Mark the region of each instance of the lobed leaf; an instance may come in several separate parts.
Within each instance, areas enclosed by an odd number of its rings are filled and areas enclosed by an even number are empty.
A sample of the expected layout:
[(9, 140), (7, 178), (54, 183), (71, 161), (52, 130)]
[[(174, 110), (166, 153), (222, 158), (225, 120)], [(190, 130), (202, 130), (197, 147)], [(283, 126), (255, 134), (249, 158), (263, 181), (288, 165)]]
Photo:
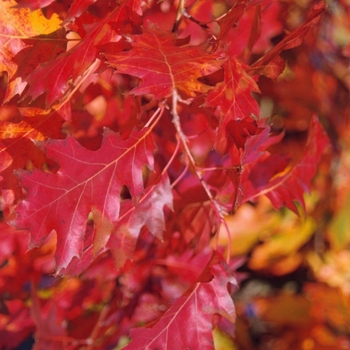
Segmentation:
[(105, 18), (89, 27), (88, 33), (78, 44), (68, 51), (53, 60), (44, 63), (32, 71), (26, 80), (29, 85), (29, 88), (24, 97), (30, 96), (34, 99), (46, 92), (46, 105), (51, 105), (56, 101), (61, 99), (70, 88), (71, 84), (69, 82), (72, 78), (73, 85), (79, 77), (83, 75), (90, 66), (94, 63), (97, 58), (102, 46), (114, 42), (118, 42), (121, 38), (117, 31), (122, 31), (123, 24), (129, 20), (126, 17), (128, 9), (124, 6), (119, 6)]
[[(248, 201), (261, 195), (265, 195), (270, 199), (273, 206), (278, 209), (284, 206), (298, 213), (298, 208), (295, 204), (295, 201), (299, 203), (305, 211), (304, 193), (308, 193), (310, 189), (310, 183), (317, 170), (317, 165), (324, 150), (328, 144), (328, 138), (323, 130), (321, 125), (317, 118), (313, 117), (310, 126), (308, 138), (303, 157), (300, 160), (294, 167), (286, 171), (283, 165), (283, 158), (279, 157), (274, 159), (273, 163), (269, 164), (265, 159), (263, 163), (257, 163), (254, 169), (250, 169), (249, 180), (244, 184), (246, 197), (243, 201)], [(263, 179), (260, 174), (263, 173), (263, 169), (266, 165), (270, 166), (269, 176)], [(272, 170), (278, 167), (278, 173), (275, 175)], [(249, 188), (249, 181), (254, 186)]]
[(312, 12), (304, 23), (295, 30), (290, 33), (273, 48), (266, 53), (258, 60), (251, 65), (248, 73), (252, 75), (265, 75), (275, 80), (283, 71), (285, 66), (284, 60), (280, 56), (281, 51), (291, 49), (300, 45), (303, 41), (305, 37), (308, 32), (319, 20), (321, 15), (324, 10), (324, 6), (323, 2), (321, 2), (314, 7)]
[(16, 0), (17, 4), (16, 7), (19, 8), (29, 8), (32, 10), (36, 10), (40, 8), (43, 8), (49, 5), (55, 1), (56, 0)]
[(100, 149), (96, 151), (90, 151), (82, 147), (71, 137), (61, 141), (50, 140), (44, 143), (43, 147), (48, 157), (58, 162), (61, 167), (56, 174), (45, 173), (38, 170), (31, 172), (22, 172), (21, 177), (22, 186), (28, 191), (27, 197), (16, 209), (17, 217), (13, 223), (17, 228), (27, 228), (31, 234), (31, 247), (41, 245), (53, 229), (57, 234), (57, 247), (56, 254), (58, 270), (67, 266), (74, 256), (80, 258), (84, 244), (85, 231), (89, 214), (95, 208), (101, 212), (100, 222), (107, 220), (113, 223), (118, 220), (120, 208), (120, 193), (123, 185), (128, 186), (130, 193), (135, 200), (143, 191), (142, 169), (145, 165), (152, 169), (154, 145), (150, 130), (135, 132), (125, 141), (121, 140), (120, 135), (105, 131), (104, 140)]
[(220, 26), (220, 31), (218, 37), (219, 40), (225, 39), (225, 38), (231, 29), (237, 26), (237, 24), (243, 15), (248, 1), (246, 0), (240, 0), (235, 2), (235, 3), (229, 11), (222, 17), (217, 21)]
[(72, 20), (73, 20), (81, 15), (87, 10), (89, 6), (96, 2), (98, 0), (73, 0), (68, 10), (67, 17), (65, 18), (65, 22)]
[(40, 9), (32, 12), (28, 9), (18, 9), (11, 7), (17, 4), (13, 1), (0, 1), (0, 71), (7, 71), (9, 83), (7, 87), (5, 98), (5, 102), (8, 101), (17, 94), (21, 94), (26, 86), (25, 79), (37, 66), (40, 63), (52, 59), (65, 50), (67, 41), (64, 36), (65, 32), (61, 25), (61, 21), (55, 13), (49, 21), (42, 13)]
[(131, 330), (130, 334), (132, 339), (131, 343), (124, 348), (126, 350), (142, 350), (161, 349), (168, 350), (176, 348), (181, 349), (203, 349), (208, 350), (214, 348), (212, 331), (215, 325), (213, 325), (213, 315), (219, 315), (224, 317), (233, 323), (235, 320), (235, 310), (232, 299), (228, 290), (228, 284), (236, 285), (235, 279), (227, 271), (221, 258), (214, 252), (212, 258), (204, 270), (197, 283), (183, 295), (175, 300), (171, 306), (159, 320), (152, 325), (141, 328)]
[(218, 70), (222, 63), (217, 54), (207, 54), (205, 45), (197, 46), (177, 46), (175, 43), (175, 35), (155, 29), (148, 29), (144, 28), (143, 34), (139, 35), (129, 36), (133, 48), (129, 51), (120, 53), (115, 55), (106, 55), (109, 65), (116, 68), (119, 73), (128, 74), (142, 79), (142, 83), (130, 92), (136, 95), (140, 95), (151, 94), (158, 99), (169, 97), (176, 88), (187, 95), (192, 97), (196, 96), (195, 92), (203, 93), (208, 91), (212, 88), (199, 82), (198, 78), (212, 73)]
[(163, 175), (159, 183), (149, 187), (144, 195), (140, 199), (136, 206), (132, 205), (131, 201), (124, 201), (122, 204), (120, 217), (108, 241), (107, 246), (111, 252), (114, 258), (115, 264), (117, 268), (122, 267), (127, 259), (132, 259), (138, 237), (143, 226), (144, 226), (156, 237), (161, 241), (163, 238), (163, 233), (165, 229), (165, 223), (163, 211), (165, 205), (172, 210), (173, 198), (169, 180), (167, 176)]
[[(258, 117), (260, 113), (259, 107), (257, 103), (254, 99), (251, 94), (254, 90), (258, 93), (259, 89), (256, 83), (246, 72), (246, 67), (240, 62), (230, 52), (229, 48), (227, 53), (228, 57), (223, 65), (224, 73), (224, 79), (222, 83), (217, 84), (213, 90), (209, 92), (207, 99), (207, 104), (214, 107), (219, 106), (220, 110), (220, 118), (217, 138), (216, 139), (216, 147), (222, 151), (226, 150), (228, 142), (228, 134), (233, 132), (227, 129), (237, 129), (237, 124), (241, 123), (253, 125), (254, 121), (250, 116), (253, 115)], [(244, 146), (245, 140), (242, 141), (238, 139), (244, 137), (244, 131), (242, 137), (242, 131), (239, 131), (232, 136), (240, 149)], [(251, 132), (248, 132), (247, 136), (255, 133), (256, 129)]]
[(22, 121), (18, 122), (0, 121), (0, 160), (2, 165), (0, 168), (0, 173), (3, 178), (0, 182), (3, 189), (10, 189), (14, 191), (18, 197), (21, 195), (21, 190), (14, 172), (19, 170), (24, 169), (28, 166), (34, 166), (38, 168), (42, 167), (45, 161), (45, 154), (31, 141), (43, 141), (49, 137), (54, 138), (62, 138), (61, 127), (62, 129), (63, 119), (60, 113), (55, 111), (43, 111), (42, 109), (33, 107), (18, 108), (19, 113), (22, 117)]

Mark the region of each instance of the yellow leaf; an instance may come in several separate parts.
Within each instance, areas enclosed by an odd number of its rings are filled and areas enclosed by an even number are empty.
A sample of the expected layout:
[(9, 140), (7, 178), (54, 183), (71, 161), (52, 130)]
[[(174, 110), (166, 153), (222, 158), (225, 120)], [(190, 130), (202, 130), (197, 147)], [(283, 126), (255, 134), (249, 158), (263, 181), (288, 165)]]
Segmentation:
[[(13, 96), (22, 92), (27, 84), (19, 77), (16, 76), (20, 70), (22, 77), (39, 63), (43, 52), (45, 58), (49, 55), (54, 55), (65, 47), (66, 41), (63, 35), (60, 42), (55, 42), (58, 38), (54, 36), (52, 37), (47, 36), (61, 28), (61, 21), (56, 13), (49, 19), (45, 18), (40, 9), (35, 11), (23, 8), (13, 8), (17, 3), (13, 1), (0, 1), (0, 71), (7, 71), (9, 83), (5, 100), (9, 100)], [(15, 58), (23, 49), (27, 49), (23, 58), (23, 68), (20, 64)], [(47, 50), (48, 45), (54, 45), (52, 52)]]
[(309, 217), (306, 220), (285, 229), (272, 237), (266, 242), (255, 249), (249, 262), (250, 269), (263, 269), (278, 262), (278, 261), (296, 253), (301, 246), (307, 242), (313, 233), (316, 226), (315, 221)]

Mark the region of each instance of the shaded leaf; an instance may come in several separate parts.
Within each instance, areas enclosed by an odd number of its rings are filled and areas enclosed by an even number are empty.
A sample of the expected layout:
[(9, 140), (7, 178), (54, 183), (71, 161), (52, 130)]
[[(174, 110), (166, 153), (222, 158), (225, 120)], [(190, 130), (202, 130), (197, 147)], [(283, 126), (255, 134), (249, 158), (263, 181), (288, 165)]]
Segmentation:
[(18, 349), (21, 343), (30, 336), (35, 329), (33, 322), (30, 316), (30, 311), (28, 307), (23, 300), (18, 299), (5, 302), (9, 315), (5, 315), (0, 312), (0, 321), (2, 325), (0, 329), (0, 333), (1, 345), (3, 349)]
[(24, 96), (30, 96), (35, 99), (46, 91), (46, 104), (50, 106), (56, 101), (61, 99), (70, 87), (69, 80), (72, 79), (73, 85), (79, 77), (83, 75), (86, 71), (95, 61), (103, 45), (119, 41), (122, 37), (117, 33), (122, 31), (123, 24), (127, 21), (126, 14), (127, 8), (123, 6), (118, 7), (105, 18), (90, 27), (86, 36), (75, 46), (70, 50), (53, 60), (44, 63), (35, 69), (26, 79), (29, 85), (29, 89)]
[(78, 17), (86, 11), (89, 6), (97, 1), (98, 0), (73, 0), (68, 10), (67, 17), (65, 18), (65, 22), (69, 21), (74, 20), (74, 18)]
[(122, 266), (126, 260), (132, 258), (136, 244), (141, 228), (144, 226), (156, 237), (161, 240), (163, 239), (163, 233), (165, 229), (165, 224), (163, 211), (165, 205), (172, 210), (172, 194), (170, 184), (168, 177), (163, 175), (160, 182), (152, 186), (148, 187), (146, 192), (140, 199), (135, 207), (130, 200), (122, 202), (120, 217), (113, 232), (110, 237), (107, 246), (112, 252), (117, 268)]
[[(246, 196), (244, 201), (249, 201), (261, 195), (266, 195), (271, 201), (274, 207), (278, 209), (284, 206), (298, 213), (298, 208), (294, 202), (298, 202), (305, 211), (304, 194), (305, 192), (309, 193), (310, 183), (317, 170), (317, 165), (324, 150), (328, 143), (328, 138), (323, 130), (321, 125), (315, 116), (311, 122), (307, 142), (304, 153), (300, 161), (291, 169), (287, 169), (281, 173), (278, 173), (267, 181), (268, 175), (263, 182), (259, 174), (262, 167), (264, 167), (264, 163), (257, 164), (254, 170), (249, 175), (249, 180), (245, 186), (244, 191)], [(282, 162), (274, 161), (274, 168), (281, 166)], [(248, 190), (249, 182), (253, 184), (254, 190), (252, 187)]]
[(51, 111), (44, 111), (39, 108), (27, 108), (19, 108), (19, 111), (22, 116), (22, 121), (17, 123), (5, 121), (0, 121), (0, 135), (1, 139), (0, 144), (0, 156), (2, 167), (0, 167), (0, 173), (3, 178), (1, 184), (3, 189), (12, 189), (18, 197), (21, 192), (19, 186), (18, 179), (13, 172), (33, 166), (38, 168), (42, 167), (46, 159), (44, 153), (31, 141), (43, 141), (49, 137), (54, 138), (63, 138), (61, 130), (63, 120), (59, 112)]
[(19, 3), (16, 5), (16, 8), (29, 8), (32, 10), (34, 10), (45, 7), (49, 5), (55, 1), (56, 0), (18, 0), (15, 2)]
[(224, 39), (227, 35), (230, 30), (235, 27), (241, 18), (243, 14), (246, 7), (247, 0), (238, 0), (233, 6), (225, 15), (217, 21), (220, 26), (220, 32), (218, 36), (218, 40)]
[(45, 308), (40, 305), (40, 301), (33, 287), (32, 294), (32, 302), (31, 313), (32, 317), (37, 329), (36, 336), (36, 348), (46, 348), (54, 350), (62, 350), (67, 344), (67, 340), (66, 324), (63, 320), (59, 321), (57, 315), (57, 308), (59, 307), (52, 302), (48, 303)]
[(214, 252), (213, 257), (204, 270), (197, 283), (183, 295), (175, 300), (172, 305), (158, 321), (148, 327), (131, 330), (131, 343), (125, 347), (126, 350), (167, 349), (179, 348), (184, 349), (214, 349), (212, 329), (213, 331), (213, 316), (216, 314), (223, 316), (233, 323), (235, 319), (235, 309), (228, 289), (228, 284), (236, 284), (235, 279), (229, 275), (224, 266), (224, 262)]
[(244, 149), (247, 140), (256, 135), (260, 134), (263, 129), (258, 127), (256, 121), (252, 118), (244, 118), (246, 119), (231, 120), (228, 122), (226, 128), (228, 135), (232, 137), (234, 143), (238, 149)]
[[(246, 72), (246, 67), (240, 62), (230, 52), (229, 48), (227, 53), (228, 57), (223, 65), (224, 73), (224, 79), (222, 83), (217, 84), (213, 90), (209, 92), (207, 99), (207, 105), (220, 108), (220, 117), (218, 133), (216, 140), (216, 146), (221, 152), (225, 151), (228, 141), (228, 134), (231, 134), (238, 148), (243, 148), (246, 138), (252, 134), (255, 134), (256, 130), (254, 127), (255, 120), (250, 117), (253, 115), (258, 117), (260, 112), (258, 104), (251, 95), (252, 91), (259, 91), (256, 83)], [(250, 132), (246, 132), (237, 124), (249, 125), (255, 129)]]
[(320, 16), (324, 10), (324, 6), (323, 2), (321, 2), (314, 7), (312, 12), (304, 24), (300, 26), (295, 30), (289, 34), (273, 48), (270, 50), (258, 60), (251, 65), (248, 71), (249, 74), (254, 75), (258, 74), (261, 75), (265, 75), (273, 79), (275, 79), (282, 73), (285, 66), (284, 60), (279, 56), (281, 51), (291, 49), (302, 44), (304, 38), (312, 26), (313, 27), (319, 20)]
[[(270, 128), (265, 126), (260, 127), (262, 131), (248, 138), (244, 146), (244, 152), (242, 156), (242, 164), (247, 164), (253, 162), (257, 160), (265, 154), (267, 149), (271, 146), (278, 143), (282, 140), (284, 136), (283, 132), (275, 136), (271, 136), (270, 132)], [(286, 164), (283, 163), (284, 165), (282, 169), (284, 169)], [(285, 157), (280, 157), (283, 158)]]

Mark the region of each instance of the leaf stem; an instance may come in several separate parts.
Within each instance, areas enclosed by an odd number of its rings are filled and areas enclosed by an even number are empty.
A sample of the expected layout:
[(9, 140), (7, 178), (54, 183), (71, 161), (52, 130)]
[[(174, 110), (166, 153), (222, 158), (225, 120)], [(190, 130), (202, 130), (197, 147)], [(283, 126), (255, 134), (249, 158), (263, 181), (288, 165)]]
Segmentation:
[[(182, 179), (185, 175), (189, 168), (188, 162), (187, 161), (185, 167), (182, 172), (177, 178), (171, 185), (171, 188), (174, 188)], [(180, 144), (180, 142), (177, 143)]]
[(180, 118), (178, 114), (177, 109), (178, 102), (183, 102), (175, 88), (172, 95), (172, 106), (171, 113), (173, 117), (173, 123), (175, 127), (177, 134), (178, 138), (179, 138), (182, 145), (185, 153), (195, 173), (207, 195), (211, 202), (214, 209), (221, 221), (223, 220), (223, 217), (226, 211), (214, 198), (207, 183), (205, 181), (203, 177), (202, 173), (198, 168), (191, 152), (188, 146), (188, 140), (181, 127)]
[[(164, 107), (158, 107), (158, 108), (153, 114), (151, 117), (144, 126), (145, 127), (150, 127), (151, 123), (152, 125), (153, 120), (157, 118), (156, 123), (154, 125), (159, 121), (159, 117), (163, 114), (164, 110)], [(154, 127), (153, 125), (152, 129)]]
[(59, 103), (57, 107), (53, 106), (53, 109), (57, 111), (61, 109), (63, 105), (70, 100), (75, 93), (81, 86), (92, 73), (94, 73), (99, 66), (101, 62), (100, 60), (96, 58), (95, 60), (86, 71), (83, 76), (79, 77), (75, 83), (75, 85), (72, 91), (64, 97), (63, 101)]
[(180, 146), (180, 142), (178, 141), (176, 145), (176, 147), (171, 157), (166, 165), (163, 169), (162, 171), (162, 175), (164, 175), (167, 171), (171, 164), (175, 158), (175, 157), (178, 152)]

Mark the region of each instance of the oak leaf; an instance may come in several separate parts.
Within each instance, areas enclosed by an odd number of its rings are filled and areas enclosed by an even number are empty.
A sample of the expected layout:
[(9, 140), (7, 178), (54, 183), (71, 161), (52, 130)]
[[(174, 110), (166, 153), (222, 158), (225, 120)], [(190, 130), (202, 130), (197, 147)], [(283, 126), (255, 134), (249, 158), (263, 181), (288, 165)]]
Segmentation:
[[(222, 151), (226, 150), (228, 141), (227, 139), (229, 131), (228, 126), (231, 130), (236, 128), (243, 129), (235, 124), (240, 123), (253, 126), (255, 120), (251, 118), (251, 115), (259, 116), (259, 107), (257, 103), (251, 95), (252, 91), (258, 92), (259, 89), (256, 83), (246, 72), (247, 67), (231, 54), (229, 48), (227, 54), (228, 58), (223, 65), (224, 73), (224, 79), (222, 83), (217, 84), (213, 90), (209, 92), (207, 99), (207, 104), (214, 107), (219, 106), (220, 110), (220, 118), (217, 138), (216, 139), (216, 148)], [(243, 148), (246, 137), (256, 132), (249, 132), (245, 137), (242, 129), (234, 135), (234, 142), (238, 143), (238, 148)]]
[(143, 34), (130, 36), (128, 38), (131, 42), (132, 48), (130, 51), (124, 52), (114, 55), (106, 55), (109, 65), (116, 68), (119, 73), (128, 74), (142, 79), (142, 83), (130, 92), (137, 95), (153, 94), (155, 98), (159, 99), (169, 97), (173, 92), (176, 89), (191, 97), (196, 96), (195, 92), (202, 93), (209, 91), (211, 87), (198, 81), (198, 78), (212, 73), (218, 70), (222, 63), (217, 54), (213, 54), (207, 53), (205, 45), (197, 46), (177, 46), (175, 42), (175, 35), (155, 29), (148, 29), (144, 28)]
[(165, 205), (172, 210), (173, 198), (169, 180), (167, 176), (163, 175), (159, 183), (152, 186), (148, 187), (145, 193), (140, 199), (136, 206), (132, 205), (131, 199), (122, 203), (120, 217), (117, 224), (110, 237), (107, 246), (110, 250), (114, 258), (115, 264), (117, 268), (121, 267), (127, 259), (132, 259), (138, 236), (143, 225), (156, 237), (161, 240), (163, 239), (163, 233), (165, 229), (165, 221), (163, 212)]
[[(1, 311), (0, 318), (2, 325), (0, 332), (1, 345), (3, 349), (15, 349), (20, 347), (22, 342), (29, 338), (35, 329), (35, 327), (31, 317), (30, 311), (24, 300), (17, 299), (15, 300), (11, 300), (6, 302), (7, 306), (6, 305), (7, 313)], [(11, 277), (15, 279), (15, 276)]]
[(88, 8), (91, 4), (95, 3), (98, 0), (74, 0), (70, 6), (67, 13), (67, 17), (65, 18), (65, 22), (72, 20), (74, 20), (74, 18), (78, 17), (84, 13)]
[(32, 288), (31, 298), (32, 302), (31, 311), (32, 318), (36, 326), (36, 346), (39, 348), (44, 348), (56, 350), (61, 350), (67, 345), (64, 339), (67, 338), (66, 323), (58, 318), (57, 315), (59, 307), (55, 303), (51, 301), (44, 307), (42, 306), (34, 288)]
[(56, 255), (58, 270), (67, 266), (74, 256), (80, 258), (84, 244), (84, 236), (89, 214), (95, 208), (101, 212), (100, 221), (108, 220), (112, 223), (118, 221), (120, 209), (120, 194), (123, 185), (127, 186), (132, 197), (136, 200), (143, 190), (142, 168), (146, 166), (153, 169), (153, 157), (154, 145), (149, 129), (141, 131), (132, 133), (129, 139), (123, 141), (118, 134), (105, 131), (104, 140), (100, 149), (96, 151), (91, 151), (81, 147), (71, 136), (62, 141), (52, 140), (45, 142), (42, 146), (50, 159), (59, 162), (60, 168), (57, 173), (52, 174), (37, 170), (21, 173), (21, 183), (28, 193), (27, 198), (19, 204), (16, 210), (18, 216), (13, 222), (17, 228), (27, 228), (31, 233), (31, 240), (30, 247), (41, 245), (53, 229), (57, 234), (57, 246)]
[(248, 71), (249, 74), (254, 75), (265, 75), (273, 79), (275, 79), (282, 73), (285, 66), (284, 60), (280, 56), (281, 51), (291, 49), (300, 45), (303, 41), (308, 32), (319, 20), (321, 15), (324, 10), (324, 5), (321, 1), (319, 4), (314, 7), (306, 22), (290, 33), (273, 48), (266, 53), (258, 60), (253, 63)]
[(43, 8), (49, 5), (55, 1), (56, 0), (17, 0), (17, 5), (14, 7), (19, 8), (29, 8), (32, 10), (36, 10), (40, 8)]
[(213, 315), (221, 315), (234, 324), (235, 318), (235, 309), (228, 288), (228, 284), (236, 285), (236, 280), (225, 268), (225, 263), (218, 257), (218, 253), (214, 252), (212, 258), (195, 284), (186, 292), (180, 297), (175, 300), (171, 306), (160, 319), (153, 324), (142, 328), (133, 329), (130, 333), (132, 340), (130, 344), (123, 349), (128, 350), (140, 350), (163, 349), (169, 350), (174, 348), (185, 349), (201, 349), (210, 350), (214, 349), (213, 338), (212, 331), (215, 325), (213, 319)]
[(17, 197), (22, 193), (18, 183), (18, 179), (13, 172), (27, 167), (33, 166), (38, 168), (42, 167), (45, 161), (45, 154), (31, 141), (43, 141), (48, 138), (62, 138), (61, 128), (63, 123), (63, 119), (58, 111), (45, 111), (39, 108), (30, 107), (20, 108), (17, 111), (22, 118), (21, 122), (0, 121), (0, 159), (1, 163), (0, 170), (0, 175), (4, 178), (0, 181), (3, 189), (10, 189), (14, 191)]
[(54, 58), (60, 53), (64, 51), (66, 47), (65, 31), (61, 26), (61, 21), (55, 13), (50, 20), (46, 19), (40, 9), (32, 12), (28, 9), (18, 9), (11, 7), (17, 4), (13, 1), (0, 1), (0, 71), (7, 72), (9, 82), (5, 97), (5, 102), (8, 101), (17, 94), (21, 94), (26, 86), (24, 79), (36, 68), (38, 64)]
[(240, 0), (236, 2), (235, 3), (229, 11), (223, 16), (217, 20), (218, 23), (220, 27), (220, 31), (218, 37), (219, 41), (220, 40), (224, 39), (232, 28), (236, 27), (239, 21), (243, 15), (246, 8), (247, 0)]
[(118, 33), (123, 31), (123, 26), (128, 19), (128, 10), (125, 5), (115, 8), (107, 17), (89, 27), (87, 35), (74, 47), (53, 60), (44, 63), (38, 67), (28, 76), (26, 80), (29, 84), (29, 88), (24, 97), (30, 96), (34, 99), (46, 92), (46, 105), (51, 106), (55, 101), (60, 100), (71, 87), (69, 81), (71, 78), (73, 84), (90, 68), (95, 61), (97, 70), (99, 64), (98, 55), (104, 45), (120, 41), (121, 37)]
[[(244, 178), (243, 184), (245, 195), (244, 201), (249, 201), (261, 195), (266, 195), (270, 200), (273, 206), (278, 209), (284, 206), (298, 213), (298, 208), (295, 203), (299, 203), (305, 212), (304, 193), (309, 193), (311, 181), (316, 172), (318, 163), (324, 150), (329, 142), (328, 138), (323, 130), (321, 125), (317, 118), (314, 116), (311, 122), (306, 146), (302, 158), (294, 167), (282, 169), (284, 161), (282, 155), (272, 156), (270, 160), (264, 159), (260, 162), (255, 163), (255, 166), (243, 174)], [(261, 174), (266, 174), (265, 167), (269, 167), (267, 176), (262, 177)], [(275, 175), (274, 170), (277, 167), (279, 171)]]

